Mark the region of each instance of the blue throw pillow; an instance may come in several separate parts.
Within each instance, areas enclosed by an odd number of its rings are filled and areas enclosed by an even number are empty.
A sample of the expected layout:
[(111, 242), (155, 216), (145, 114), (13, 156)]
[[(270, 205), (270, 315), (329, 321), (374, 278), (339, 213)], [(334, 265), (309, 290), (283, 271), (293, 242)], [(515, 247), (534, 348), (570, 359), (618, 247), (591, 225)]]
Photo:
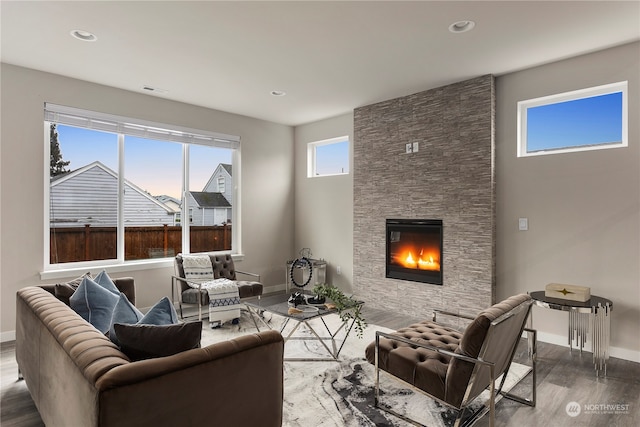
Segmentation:
[(93, 280), (104, 288), (119, 296), (120, 290), (116, 286), (112, 280), (108, 275), (104, 269), (98, 275), (97, 274)]
[(70, 298), (70, 305), (72, 309), (101, 332), (105, 333), (109, 330), (113, 311), (119, 299), (119, 294), (116, 294), (104, 288), (93, 280), (85, 277), (75, 292)]
[(164, 297), (149, 310), (138, 322), (138, 324), (163, 325), (178, 324), (178, 319), (176, 311), (168, 297)]
[(142, 319), (144, 315), (128, 300), (124, 293), (120, 293), (119, 299), (113, 311), (109, 333), (109, 337), (118, 347), (120, 344), (117, 337), (116, 332), (114, 327), (115, 323), (126, 324), (135, 324)]

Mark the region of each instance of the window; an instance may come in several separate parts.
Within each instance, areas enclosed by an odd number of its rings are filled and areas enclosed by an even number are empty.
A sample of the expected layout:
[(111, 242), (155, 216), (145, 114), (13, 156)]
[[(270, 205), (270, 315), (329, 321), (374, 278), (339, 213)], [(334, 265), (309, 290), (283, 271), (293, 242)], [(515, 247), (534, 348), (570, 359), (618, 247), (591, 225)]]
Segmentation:
[(585, 89), (518, 102), (518, 157), (622, 147), (627, 147), (627, 81)]
[(225, 178), (223, 177), (218, 177), (218, 192), (221, 193), (225, 193)]
[[(181, 212), (177, 212), (175, 215), (175, 219), (176, 225), (180, 225), (179, 224), (181, 221)], [(190, 208), (189, 211), (189, 222), (192, 223), (193, 223), (193, 208)]]
[[(239, 243), (231, 229), (234, 208), (228, 201), (206, 191), (205, 187), (219, 164), (231, 165), (239, 160), (239, 137), (170, 126), (47, 104), (45, 108), (45, 149), (50, 153), (49, 178), (46, 183), (47, 213), (45, 266), (50, 269), (66, 268), (73, 264), (92, 265), (133, 261), (172, 256), (180, 252), (239, 251)], [(189, 218), (189, 224), (183, 224), (180, 218), (186, 214)], [(221, 214), (228, 220), (220, 221)]]
[(308, 158), (308, 177), (312, 177), (336, 175), (349, 174), (349, 141), (347, 136), (309, 143), (307, 156)]

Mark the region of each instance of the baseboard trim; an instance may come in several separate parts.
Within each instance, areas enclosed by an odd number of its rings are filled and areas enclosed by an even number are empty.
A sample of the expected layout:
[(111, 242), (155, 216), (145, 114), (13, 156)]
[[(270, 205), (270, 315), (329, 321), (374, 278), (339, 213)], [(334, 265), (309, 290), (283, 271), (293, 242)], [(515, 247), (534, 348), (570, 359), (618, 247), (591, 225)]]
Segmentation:
[(266, 287), (263, 288), (263, 295), (267, 295), (273, 293), (282, 292), (286, 290), (286, 284), (281, 284), (277, 285), (274, 285)]
[(11, 331), (9, 331), (0, 333), (0, 342), (6, 342), (15, 341), (16, 335), (15, 330)]
[[(610, 346), (610, 356), (613, 357), (638, 363), (640, 363), (640, 351), (636, 351), (628, 349)], [(566, 336), (542, 332), (538, 331), (537, 338), (539, 342), (543, 342), (569, 348), (568, 339)], [(583, 351), (592, 352), (591, 343), (587, 341)]]

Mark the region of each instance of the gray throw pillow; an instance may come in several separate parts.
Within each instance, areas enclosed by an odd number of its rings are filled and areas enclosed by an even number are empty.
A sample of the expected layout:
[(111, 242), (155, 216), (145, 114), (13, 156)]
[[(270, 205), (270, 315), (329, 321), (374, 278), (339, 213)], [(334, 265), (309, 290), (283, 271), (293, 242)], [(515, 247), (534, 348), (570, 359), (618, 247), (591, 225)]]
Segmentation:
[(128, 299), (124, 293), (120, 293), (119, 299), (113, 310), (111, 321), (111, 326), (109, 330), (109, 337), (116, 345), (120, 346), (114, 327), (115, 323), (126, 324), (137, 324), (143, 317), (143, 313), (138, 310)]
[(178, 323), (178, 318), (174, 307), (168, 297), (164, 297), (159, 301), (140, 319), (138, 323), (143, 324), (162, 325), (166, 325)]
[(75, 292), (84, 278), (91, 278), (90, 272), (88, 272), (83, 275), (75, 279), (65, 283), (61, 283), (55, 284), (54, 289), (54, 294), (59, 300), (63, 302), (67, 305), (70, 305), (69, 299)]
[(104, 288), (91, 279), (85, 277), (76, 291), (70, 298), (70, 305), (73, 310), (102, 333), (106, 333), (110, 328), (113, 310), (119, 299), (119, 293), (116, 294)]
[(112, 279), (108, 275), (105, 270), (103, 270), (95, 276), (94, 281), (104, 288), (116, 294), (120, 294), (120, 290), (116, 286)]

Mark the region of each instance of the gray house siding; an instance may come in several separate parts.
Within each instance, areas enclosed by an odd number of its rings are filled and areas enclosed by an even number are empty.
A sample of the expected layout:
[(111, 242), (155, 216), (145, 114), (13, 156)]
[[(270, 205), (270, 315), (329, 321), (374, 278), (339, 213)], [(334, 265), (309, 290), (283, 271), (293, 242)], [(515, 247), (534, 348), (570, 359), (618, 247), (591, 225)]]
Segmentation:
[[(117, 175), (99, 162), (95, 162), (68, 174), (54, 178), (50, 186), (50, 219), (52, 227), (84, 226), (86, 224), (97, 227), (115, 227), (117, 223)], [(173, 225), (173, 212), (168, 208), (129, 182), (125, 182), (124, 212), (125, 218), (125, 227), (144, 226)]]
[(94, 226), (115, 226), (117, 217), (117, 184), (113, 178), (101, 168), (96, 166), (71, 176), (62, 178), (51, 183), (50, 191), (50, 222), (52, 227), (83, 226), (87, 224)]
[[(228, 202), (233, 206), (233, 192), (232, 169), (231, 165), (227, 164), (219, 164), (215, 170), (211, 177), (203, 189), (203, 192), (221, 192)], [(223, 192), (219, 191), (218, 178), (224, 178), (225, 185), (223, 186), (225, 187)]]
[(218, 207), (214, 206), (200, 206), (190, 191), (188, 198), (189, 198), (189, 206), (191, 209), (191, 225), (200, 226), (221, 225), (224, 223), (231, 221), (232, 209), (231, 207), (226, 207), (222, 206)]
[[(197, 226), (204, 225), (221, 225), (225, 223), (229, 223), (232, 219), (232, 197), (233, 193), (232, 166), (228, 164), (219, 164), (216, 168), (201, 192), (189, 192), (189, 205), (192, 209), (192, 220), (191, 225)], [(220, 188), (220, 179), (224, 179), (224, 189)]]

